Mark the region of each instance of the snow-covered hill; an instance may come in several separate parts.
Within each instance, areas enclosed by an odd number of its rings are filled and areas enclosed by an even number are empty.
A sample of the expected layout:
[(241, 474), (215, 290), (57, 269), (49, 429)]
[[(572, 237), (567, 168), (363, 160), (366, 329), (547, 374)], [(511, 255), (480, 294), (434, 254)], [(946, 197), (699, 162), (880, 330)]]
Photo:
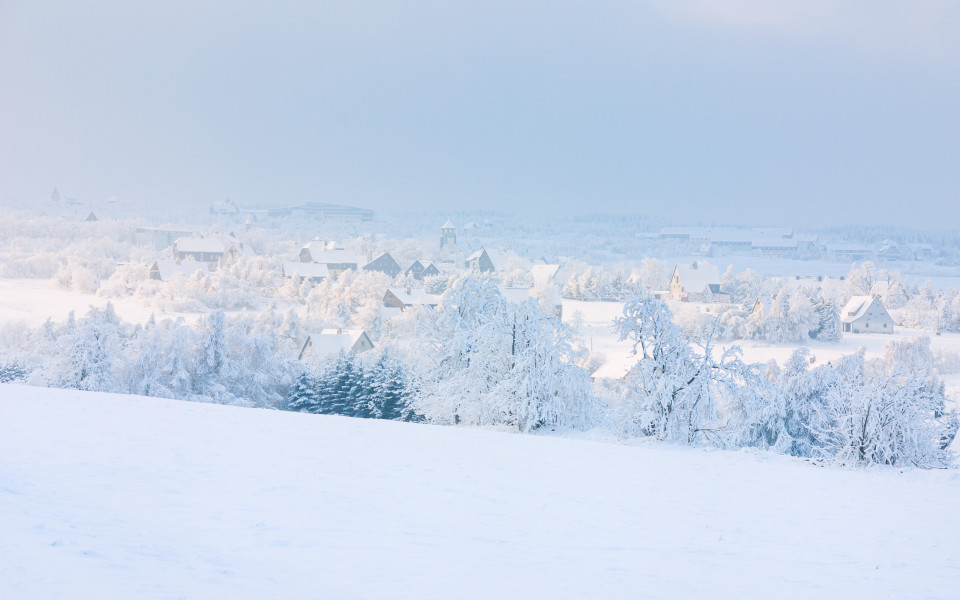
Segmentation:
[(960, 520), (956, 515), (960, 475), (952, 471), (840, 471), (767, 454), (713, 452), (653, 445), (629, 446), (555, 438), (236, 408), (139, 397), (0, 385), (0, 598), (565, 598), (956, 598), (960, 592)]

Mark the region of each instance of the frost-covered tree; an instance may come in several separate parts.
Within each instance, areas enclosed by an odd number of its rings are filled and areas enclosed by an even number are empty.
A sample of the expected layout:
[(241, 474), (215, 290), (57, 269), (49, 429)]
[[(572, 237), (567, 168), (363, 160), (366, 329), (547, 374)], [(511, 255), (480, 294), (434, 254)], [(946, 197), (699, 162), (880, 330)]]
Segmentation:
[(695, 353), (679, 327), (672, 320), (672, 314), (664, 301), (646, 297), (635, 297), (625, 304), (622, 317), (615, 319), (615, 327), (621, 340), (631, 341), (638, 360), (626, 378), (625, 419), (628, 432), (688, 444), (697, 443), (714, 429), (717, 420), (716, 407), (710, 391), (711, 373), (714, 366), (708, 339), (704, 345), (702, 356)]
[(546, 426), (584, 427), (587, 421), (592, 401), (585, 370), (573, 363), (573, 354), (567, 335), (558, 320), (546, 315), (534, 299), (517, 306), (506, 302), (490, 276), (467, 276), (457, 281), (444, 296), (438, 309), (424, 326), (423, 363), (415, 408), (429, 420), (443, 424), (510, 425), (524, 432)]
[(575, 363), (577, 356), (563, 327), (557, 319), (544, 316), (536, 300), (531, 299), (519, 305), (510, 307), (510, 353), (509, 370), (494, 388), (491, 394), (493, 405), (498, 414), (497, 421), (514, 426), (523, 433), (545, 426), (573, 427), (583, 428), (591, 421), (594, 402), (591, 393), (588, 373)]
[(48, 368), (48, 378), (55, 386), (91, 391), (122, 392), (122, 387), (115, 371), (122, 344), (119, 322), (113, 310), (112, 305), (108, 303), (106, 310), (92, 309), (88, 315), (74, 324), (68, 322), (58, 340), (58, 352), (52, 359), (52, 363)]
[(813, 309), (816, 314), (816, 324), (809, 334), (811, 338), (827, 342), (839, 342), (842, 338), (842, 329), (839, 317), (839, 310), (835, 302), (827, 298), (823, 295), (821, 290), (817, 289), (811, 299)]
[(818, 432), (826, 451), (845, 464), (882, 464), (898, 466), (942, 467), (949, 463), (948, 446), (956, 432), (953, 413), (943, 419), (945, 402), (942, 384), (919, 373), (896, 369), (891, 373), (880, 372), (865, 361), (861, 353), (842, 358), (837, 367), (837, 384), (829, 389), (826, 402), (827, 421), (834, 426)]

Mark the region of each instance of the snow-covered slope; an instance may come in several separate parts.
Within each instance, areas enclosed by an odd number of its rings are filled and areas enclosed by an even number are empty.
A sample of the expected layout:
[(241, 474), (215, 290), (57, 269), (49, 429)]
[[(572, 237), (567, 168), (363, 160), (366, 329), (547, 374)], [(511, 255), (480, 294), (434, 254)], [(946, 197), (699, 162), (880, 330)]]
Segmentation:
[(960, 520), (956, 516), (960, 475), (951, 471), (850, 471), (817, 467), (778, 456), (704, 451), (651, 445), (631, 446), (493, 432), (244, 409), (137, 397), (0, 385), (0, 598), (532, 598), (579, 597), (604, 598), (956, 598), (960, 592)]

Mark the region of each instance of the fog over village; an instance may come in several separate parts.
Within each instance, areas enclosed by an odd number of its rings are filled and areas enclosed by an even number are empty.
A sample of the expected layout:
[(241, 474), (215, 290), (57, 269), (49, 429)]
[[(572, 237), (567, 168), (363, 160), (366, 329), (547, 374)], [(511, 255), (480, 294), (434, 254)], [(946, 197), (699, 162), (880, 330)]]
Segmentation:
[(960, 10), (947, 3), (735, 2), (484, 5), (252, 4), (8, 3), (0, 9), (0, 352), (0, 597), (367, 598), (795, 598), (954, 598), (960, 591), (958, 443), (960, 386)]

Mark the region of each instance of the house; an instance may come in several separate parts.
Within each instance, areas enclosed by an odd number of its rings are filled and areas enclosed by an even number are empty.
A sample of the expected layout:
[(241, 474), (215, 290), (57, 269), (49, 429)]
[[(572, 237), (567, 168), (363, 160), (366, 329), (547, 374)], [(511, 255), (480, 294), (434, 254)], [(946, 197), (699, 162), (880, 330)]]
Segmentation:
[(531, 266), (530, 273), (534, 283), (534, 285), (540, 287), (548, 284), (554, 282), (556, 276), (560, 269), (560, 265), (554, 264), (539, 264)]
[(423, 277), (423, 273), (425, 269), (424, 265), (418, 260), (415, 260), (413, 264), (412, 264), (404, 271), (404, 275), (411, 276), (415, 279), (420, 281)]
[(87, 222), (97, 222), (98, 220), (97, 216), (96, 215), (92, 210), (88, 215), (85, 220)]
[(857, 261), (872, 258), (873, 252), (872, 248), (863, 244), (855, 243), (832, 243), (826, 245), (826, 251), (829, 258), (833, 260), (850, 260)]
[(239, 256), (241, 248), (239, 242), (227, 236), (193, 236), (179, 238), (174, 242), (173, 249), (174, 256), (177, 262), (192, 261), (208, 263), (211, 270), (215, 270), (229, 259), (233, 259)]
[(894, 330), (894, 321), (882, 304), (879, 298), (872, 296), (853, 296), (841, 311), (840, 319), (843, 332), (854, 333), (883, 333), (892, 334)]
[(295, 278), (299, 281), (305, 279), (316, 282), (321, 281), (329, 276), (329, 271), (326, 264), (297, 262), (292, 261), (282, 263), (282, 275), (287, 278)]
[(180, 263), (173, 260), (165, 259), (159, 259), (154, 262), (149, 271), (149, 279), (166, 282), (176, 275), (182, 275), (187, 278), (198, 272), (203, 275), (207, 275), (211, 272), (206, 262), (187, 261)]
[(318, 361), (343, 352), (349, 354), (357, 354), (367, 351), (372, 350), (374, 346), (366, 332), (361, 329), (324, 329), (318, 334), (309, 335), (302, 346), (297, 359), (303, 361)]
[(395, 259), (388, 253), (383, 253), (362, 267), (364, 271), (374, 271), (383, 273), (391, 277), (395, 277), (400, 274), (401, 268)]
[(465, 268), (476, 271), (483, 272), (495, 272), (496, 269), (488, 253), (484, 248), (468, 256), (465, 262)]
[(708, 263), (694, 261), (691, 265), (682, 264), (676, 265), (669, 286), (672, 300), (694, 302), (710, 301), (715, 302), (730, 302), (730, 294), (720, 292), (722, 278), (718, 267)]
[(483, 272), (503, 272), (509, 269), (509, 261), (515, 255), (505, 250), (492, 250), (482, 249), (468, 256), (465, 262), (465, 268), (476, 271)]
[(383, 300), (383, 305), (387, 307), (396, 308), (403, 310), (412, 306), (425, 306), (431, 308), (435, 308), (439, 303), (440, 296), (430, 294), (421, 289), (410, 289), (402, 290), (394, 288), (390, 288), (385, 293)]
[(606, 382), (624, 384), (628, 375), (636, 362), (635, 357), (631, 363), (630, 357), (626, 357), (622, 360), (612, 360), (608, 361), (602, 365), (590, 375), (591, 382), (594, 383), (608, 381)]
[(903, 260), (907, 258), (909, 252), (901, 247), (893, 241), (887, 240), (880, 245), (877, 251), (877, 255), (878, 259), (893, 261)]
[(330, 276), (334, 277), (345, 271), (352, 269), (357, 270), (361, 260), (355, 255), (332, 242), (314, 239), (303, 246), (299, 256), (301, 262), (321, 264), (326, 265)]
[(437, 276), (442, 275), (441, 271), (434, 262), (430, 262), (422, 271), (421, 278)]
[(435, 263), (431, 262), (424, 266), (418, 259), (404, 271), (404, 274), (412, 277), (417, 280), (421, 280), (426, 277), (441, 275), (441, 272)]

